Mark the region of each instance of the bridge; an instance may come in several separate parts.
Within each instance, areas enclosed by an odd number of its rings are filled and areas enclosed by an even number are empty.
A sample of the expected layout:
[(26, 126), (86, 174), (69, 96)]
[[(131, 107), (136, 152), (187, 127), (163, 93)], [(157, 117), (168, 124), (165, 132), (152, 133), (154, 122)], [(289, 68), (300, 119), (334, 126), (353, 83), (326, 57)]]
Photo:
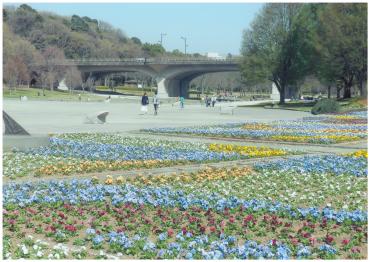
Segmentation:
[(89, 78), (95, 79), (102, 76), (118, 72), (141, 72), (149, 75), (156, 80), (158, 89), (158, 95), (163, 98), (181, 96), (187, 97), (190, 81), (203, 74), (218, 72), (239, 71), (239, 59), (221, 59), (199, 58), (128, 58), (126, 59), (92, 59), (70, 60), (66, 60), (59, 65), (66, 66), (76, 66), (82, 73), (85, 80)]

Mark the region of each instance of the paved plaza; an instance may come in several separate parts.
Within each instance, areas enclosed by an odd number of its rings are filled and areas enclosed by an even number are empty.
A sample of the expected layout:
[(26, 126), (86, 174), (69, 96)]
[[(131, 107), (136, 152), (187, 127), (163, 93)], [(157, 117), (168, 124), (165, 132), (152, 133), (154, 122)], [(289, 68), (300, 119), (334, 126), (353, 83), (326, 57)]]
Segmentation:
[[(138, 130), (142, 128), (163, 127), (176, 127), (215, 124), (220, 124), (247, 121), (270, 121), (279, 119), (284, 120), (292, 120), (312, 115), (310, 113), (304, 112), (281, 110), (272, 110), (260, 108), (246, 107), (238, 107), (234, 109), (234, 114), (227, 110), (224, 114), (220, 114), (220, 105), (223, 107), (235, 106), (235, 103), (219, 103), (213, 108), (207, 108), (197, 103), (185, 104), (185, 109), (180, 109), (177, 105), (167, 104), (161, 105), (158, 116), (154, 116), (152, 105), (149, 105), (149, 111), (147, 115), (140, 115), (140, 97), (137, 101), (128, 99), (109, 103), (99, 102), (72, 102), (50, 101), (31, 101), (3, 100), (3, 109), (28, 131), (31, 135), (42, 135), (50, 133), (93, 132), (122, 132)], [(109, 111), (106, 124), (84, 124), (86, 116), (102, 111)], [(252, 104), (257, 102), (244, 102), (244, 104)]]

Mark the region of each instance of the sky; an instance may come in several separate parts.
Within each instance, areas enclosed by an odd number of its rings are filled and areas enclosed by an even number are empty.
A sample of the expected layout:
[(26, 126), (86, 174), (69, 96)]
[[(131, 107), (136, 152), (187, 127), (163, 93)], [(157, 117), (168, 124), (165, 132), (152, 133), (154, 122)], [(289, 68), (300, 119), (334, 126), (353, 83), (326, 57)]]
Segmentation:
[(185, 36), (187, 43), (187, 53), (198, 53), (203, 54), (207, 52), (214, 52), (223, 55), (230, 53), (237, 56), (240, 52), (243, 30), (247, 28), (263, 5), (262, 3), (205, 3), (201, 4), (195, 3), (106, 3), (82, 3), (78, 4), (72, 3), (29, 3), (31, 7), (39, 11), (50, 11), (57, 14), (65, 16), (71, 16), (74, 14), (81, 16), (86, 16), (107, 22), (115, 27), (120, 29), (129, 37), (136, 37), (140, 38), (142, 42), (157, 43), (160, 41), (161, 33), (166, 33), (163, 37), (163, 45), (166, 50), (171, 51), (177, 48), (184, 53), (184, 40), (180, 38)]

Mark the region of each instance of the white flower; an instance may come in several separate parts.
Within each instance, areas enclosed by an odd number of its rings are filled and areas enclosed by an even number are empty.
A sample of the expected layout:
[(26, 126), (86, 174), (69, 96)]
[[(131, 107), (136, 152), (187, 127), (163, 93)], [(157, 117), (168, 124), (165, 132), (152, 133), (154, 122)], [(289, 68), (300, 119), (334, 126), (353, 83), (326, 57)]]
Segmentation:
[(43, 256), (43, 252), (40, 250), (39, 250), (36, 255), (38, 257), (42, 257)]
[(29, 253), (28, 249), (24, 244), (21, 246), (22, 252), (25, 256), (26, 255)]

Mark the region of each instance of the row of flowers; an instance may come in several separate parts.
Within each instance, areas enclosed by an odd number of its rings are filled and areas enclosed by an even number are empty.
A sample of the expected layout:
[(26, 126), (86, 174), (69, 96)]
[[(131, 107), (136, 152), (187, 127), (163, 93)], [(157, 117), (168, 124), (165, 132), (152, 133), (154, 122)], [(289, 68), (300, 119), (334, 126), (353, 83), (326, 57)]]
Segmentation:
[(277, 201), (255, 200), (257, 199), (246, 200), (234, 196), (224, 197), (214, 192), (212, 194), (206, 193), (188, 193), (182, 190), (175, 190), (170, 187), (163, 187), (149, 186), (141, 188), (129, 184), (119, 185), (106, 185), (94, 184), (92, 180), (74, 180), (68, 181), (46, 181), (35, 183), (23, 183), (19, 184), (11, 183), (3, 187), (3, 201), (5, 209), (9, 205), (23, 207), (37, 203), (42, 204), (48, 204), (69, 203), (73, 204), (105, 201), (108, 198), (113, 205), (121, 205), (128, 202), (138, 204), (146, 204), (155, 206), (172, 207), (178, 207), (182, 209), (187, 209), (192, 206), (198, 206), (204, 209), (211, 209), (222, 210), (226, 208), (233, 208), (241, 206), (246, 209), (256, 212), (262, 211), (266, 212), (283, 214), (288, 217), (299, 218), (312, 217), (315, 219), (326, 218), (341, 223), (345, 221), (362, 222), (367, 221), (367, 213), (363, 211), (359, 210), (350, 211), (342, 210), (337, 211), (329, 207), (319, 209), (315, 207), (299, 208), (289, 205), (285, 205)]
[(367, 177), (368, 171), (367, 158), (363, 157), (356, 157), (360, 154), (365, 154), (366, 151), (358, 151), (360, 152), (351, 153), (355, 156), (350, 155), (346, 156), (330, 154), (326, 155), (318, 156), (307, 155), (305, 156), (297, 156), (284, 160), (261, 162), (255, 164), (254, 168), (260, 172), (263, 173), (269, 170), (278, 170), (284, 172), (289, 171), (293, 171), (298, 174), (315, 173), (320, 174), (320, 173), (340, 175), (346, 174), (347, 175), (351, 175), (359, 177)]
[(262, 157), (277, 156), (281, 156), (286, 155), (289, 153), (288, 152), (282, 149), (274, 149), (266, 147), (246, 146), (242, 146), (230, 144), (210, 144), (208, 148), (212, 151), (219, 152), (235, 152), (241, 155), (252, 157)]
[[(31, 246), (34, 251), (33, 258), (70, 258), (68, 250), (62, 243), (85, 247), (75, 251), (74, 257), (78, 258), (91, 257), (94, 250), (106, 250), (115, 254), (119, 253), (138, 258), (186, 258), (190, 259), (233, 258), (275, 258), (279, 259), (296, 258), (334, 258), (339, 255), (344, 258), (364, 255), (359, 253), (367, 245), (367, 230), (366, 223), (353, 222), (339, 223), (325, 217), (316, 218), (309, 216), (299, 219), (269, 212), (256, 212), (242, 205), (232, 208), (204, 209), (193, 205), (184, 210), (176, 207), (155, 206), (148, 204), (134, 204), (126, 202), (116, 206), (104, 201), (91, 204), (71, 205), (62, 203), (52, 207), (40, 204), (36, 204), (20, 210), (8, 208), (3, 211), (4, 221), (4, 234), (6, 241), (4, 252), (7, 258), (20, 257), (31, 258)], [(16, 236), (22, 236), (27, 232), (31, 232), (41, 238), (47, 239), (50, 244), (58, 244), (58, 250), (50, 250), (43, 243), (36, 243), (26, 238), (20, 246), (15, 245)]]
[(225, 125), (205, 126), (182, 128), (153, 128), (140, 130), (144, 132), (157, 133), (174, 133), (209, 136), (261, 139), (267, 140), (327, 144), (351, 141), (367, 138), (367, 114), (363, 113), (356, 115), (330, 116), (305, 118), (295, 121), (276, 121), (267, 123), (261, 122), (234, 123)]
[[(5, 153), (3, 157), (4, 175), (7, 177), (13, 178), (30, 175), (36, 176), (47, 175), (55, 175), (62, 174), (66, 175), (79, 173), (98, 172), (108, 170), (123, 170), (143, 168), (152, 168), (191, 163), (203, 163), (243, 159), (255, 157), (265, 157), (291, 154), (295, 154), (296, 152), (280, 149), (280, 150), (263, 147), (251, 147), (227, 145), (227, 146), (215, 144), (209, 145), (204, 143), (166, 142), (162, 140), (153, 140), (123, 137), (119, 135), (97, 134), (70, 134), (50, 138), (50, 146), (29, 149), (27, 152), (16, 152)], [(116, 139), (117, 143), (112, 144)]]
[[(338, 169), (319, 169), (302, 168), (305, 164), (316, 160), (316, 165), (326, 165), (334, 167), (342, 162), (342, 157), (327, 157), (318, 162), (316, 156), (293, 159), (297, 162), (294, 166), (291, 160), (281, 160), (282, 164), (277, 165), (281, 169), (275, 169), (274, 165), (262, 164), (256, 164), (255, 172), (248, 167), (240, 168), (223, 168), (215, 169), (209, 168), (193, 173), (168, 174), (144, 176), (140, 175), (127, 177), (119, 176), (115, 179), (110, 176), (104, 181), (108, 184), (132, 184), (138, 187), (144, 187), (148, 185), (163, 186), (169, 186), (175, 190), (181, 190), (189, 194), (194, 193), (210, 194), (216, 193), (224, 197), (235, 196), (245, 199), (265, 199), (271, 201), (277, 201), (297, 207), (310, 206), (324, 207), (329, 206), (336, 209), (354, 210), (358, 209), (367, 210), (367, 176), (354, 177), (351, 168), (357, 167), (347, 163), (346, 168)], [(366, 161), (362, 159), (351, 158), (352, 162), (363, 161), (362, 173), (367, 171)], [(98, 182), (98, 178), (92, 181)]]

